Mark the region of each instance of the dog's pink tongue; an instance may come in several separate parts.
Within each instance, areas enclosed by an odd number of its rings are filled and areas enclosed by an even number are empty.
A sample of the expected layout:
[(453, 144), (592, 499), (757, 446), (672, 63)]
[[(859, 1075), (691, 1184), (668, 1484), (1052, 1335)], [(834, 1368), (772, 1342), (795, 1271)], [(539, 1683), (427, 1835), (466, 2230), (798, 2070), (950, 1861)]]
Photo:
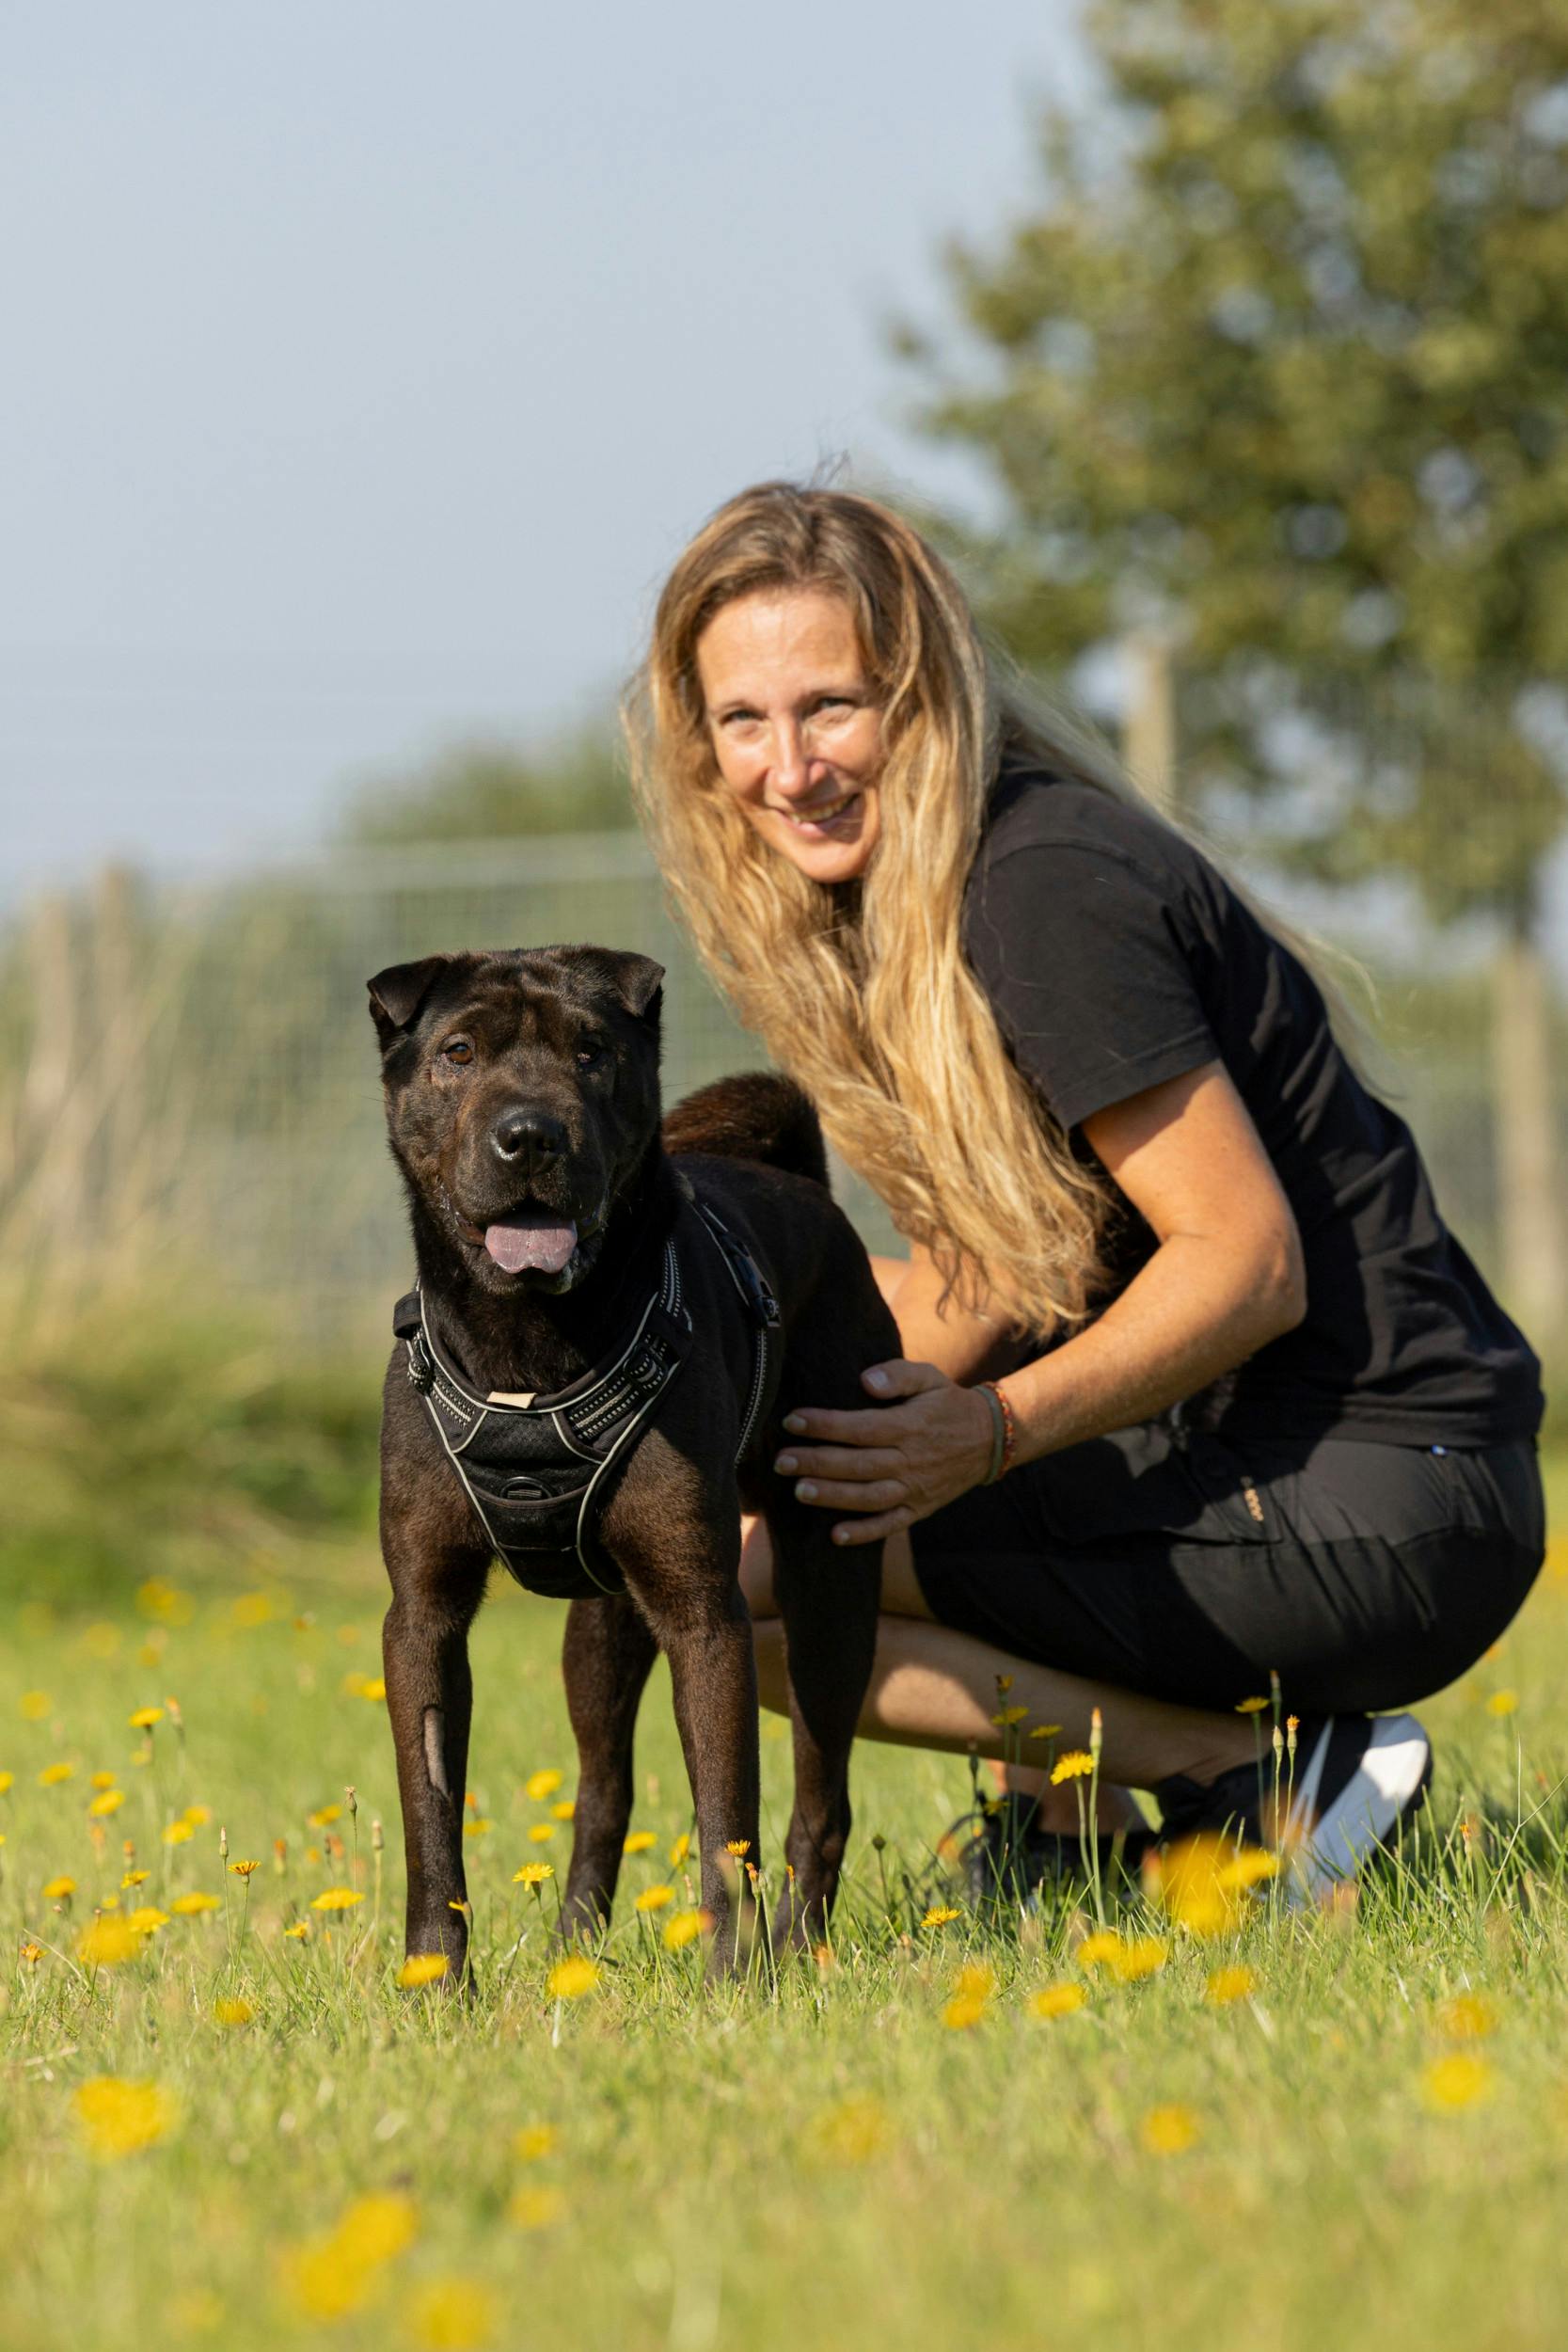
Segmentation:
[(534, 1270), (554, 1274), (563, 1270), (576, 1246), (578, 1235), (575, 1222), (559, 1222), (544, 1213), (526, 1213), (492, 1223), (485, 1231), (485, 1246), (493, 1260), (508, 1273)]

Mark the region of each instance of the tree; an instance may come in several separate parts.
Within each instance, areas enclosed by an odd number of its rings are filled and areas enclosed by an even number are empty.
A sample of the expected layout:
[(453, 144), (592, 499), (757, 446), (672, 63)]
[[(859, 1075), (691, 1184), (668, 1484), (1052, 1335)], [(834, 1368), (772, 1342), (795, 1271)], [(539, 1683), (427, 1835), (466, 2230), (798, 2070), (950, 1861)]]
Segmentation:
[(1335, 882), (1410, 876), (1434, 923), (1482, 914), (1498, 941), (1496, 999), (1499, 1183), (1509, 1287), (1555, 1326), (1568, 1307), (1554, 1168), (1546, 981), (1539, 937), (1542, 866), (1563, 828), (1568, 600), (1568, 14), (1547, 0), (1100, 0), (1087, 20), (1107, 92), (1097, 116), (1043, 119), (1044, 201), (990, 253), (954, 248), (949, 280), (985, 367), (953, 374), (917, 336), (905, 348), (933, 373), (923, 414), (930, 431), (981, 454), (1004, 497), (1001, 527), (965, 539), (990, 621), (1026, 665), (1053, 674), (1096, 641), (1130, 633), (1168, 642), (1183, 673), (1181, 787), (1201, 809), (1243, 793), (1275, 857)]
[(457, 745), (411, 773), (372, 779), (356, 789), (342, 819), (341, 837), (358, 845), (427, 844), (629, 827), (633, 819), (627, 785), (614, 740), (605, 729), (589, 728), (552, 749), (532, 753), (502, 740), (479, 740)]

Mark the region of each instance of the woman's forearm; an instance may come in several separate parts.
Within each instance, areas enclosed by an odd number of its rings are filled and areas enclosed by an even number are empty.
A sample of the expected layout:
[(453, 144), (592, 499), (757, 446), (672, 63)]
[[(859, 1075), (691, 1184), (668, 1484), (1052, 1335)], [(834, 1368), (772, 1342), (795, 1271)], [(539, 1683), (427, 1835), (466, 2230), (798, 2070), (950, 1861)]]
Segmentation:
[(1212, 1240), (1172, 1234), (1099, 1319), (1049, 1354), (1007, 1375), (1005, 1389), (1018, 1426), (1017, 1459), (1031, 1459), (1151, 1418), (1235, 1367), (1302, 1319), (1302, 1301), (1288, 1264), (1239, 1265), (1234, 1251)]

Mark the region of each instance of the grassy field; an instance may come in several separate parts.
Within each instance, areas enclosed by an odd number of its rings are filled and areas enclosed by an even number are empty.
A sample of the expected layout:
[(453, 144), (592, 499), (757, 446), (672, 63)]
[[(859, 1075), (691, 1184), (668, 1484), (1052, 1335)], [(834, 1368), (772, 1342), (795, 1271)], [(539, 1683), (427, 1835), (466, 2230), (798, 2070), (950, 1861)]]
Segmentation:
[[(479, 1621), (470, 1878), (482, 1992), (471, 2008), (398, 1984), (403, 1872), (391, 1750), (377, 1678), (381, 1576), (356, 1482), (320, 1459), (307, 1523), (292, 1523), (273, 1490), (185, 1512), (158, 1570), (154, 1478), (122, 1428), (121, 1469), (144, 1496), (130, 1536), (103, 1535), (73, 1596), (65, 1549), (78, 1502), (11, 1482), (8, 1642), (0, 1658), (0, 2345), (84, 2352), (145, 2344), (670, 2347), (976, 2344), (1548, 2346), (1560, 2343), (1568, 2271), (1559, 2184), (1568, 2126), (1568, 1824), (1560, 1792), (1568, 1727), (1568, 1548), (1498, 1651), (1429, 1709), (1440, 1760), (1431, 1827), (1405, 1866), (1328, 1917), (1290, 1916), (1267, 1889), (1212, 1936), (1137, 1906), (1116, 1918), (1122, 1946), (1096, 1963), (1090, 1905), (1067, 1899), (1024, 1923), (925, 1922), (949, 1900), (936, 1848), (969, 1790), (961, 1762), (862, 1749), (852, 1875), (831, 1955), (768, 1984), (703, 1991), (700, 1944), (664, 1932), (694, 1901), (679, 1850), (689, 1805), (662, 1680), (644, 1709), (634, 1852), (593, 1985), (552, 1996), (554, 1879), (518, 1883), (523, 1865), (564, 1866), (573, 1759), (556, 1665), (559, 1612), (499, 1588)], [(764, 1738), (768, 1859), (787, 1804), (787, 1741)], [(213, 1374), (222, 1430), (281, 1413)], [(359, 1459), (364, 1414), (342, 1421), (344, 1460)]]

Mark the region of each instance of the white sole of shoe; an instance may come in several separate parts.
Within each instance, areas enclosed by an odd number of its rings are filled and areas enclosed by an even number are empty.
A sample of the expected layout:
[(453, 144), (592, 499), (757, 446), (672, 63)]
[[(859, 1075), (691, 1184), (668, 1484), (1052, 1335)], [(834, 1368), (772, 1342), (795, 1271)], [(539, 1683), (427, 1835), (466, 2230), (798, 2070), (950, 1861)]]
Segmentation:
[[(1351, 1880), (1370, 1854), (1386, 1847), (1398, 1828), (1418, 1806), (1431, 1776), (1433, 1749), (1421, 1725), (1412, 1714), (1396, 1714), (1355, 1724), (1344, 1718), (1332, 1720), (1322, 1733), (1295, 1794), (1291, 1820), (1304, 1825), (1293, 1851), (1291, 1899), (1298, 1904), (1320, 1903)], [(1363, 1744), (1356, 1765), (1324, 1804), (1319, 1801), (1333, 1741), (1350, 1733)]]

